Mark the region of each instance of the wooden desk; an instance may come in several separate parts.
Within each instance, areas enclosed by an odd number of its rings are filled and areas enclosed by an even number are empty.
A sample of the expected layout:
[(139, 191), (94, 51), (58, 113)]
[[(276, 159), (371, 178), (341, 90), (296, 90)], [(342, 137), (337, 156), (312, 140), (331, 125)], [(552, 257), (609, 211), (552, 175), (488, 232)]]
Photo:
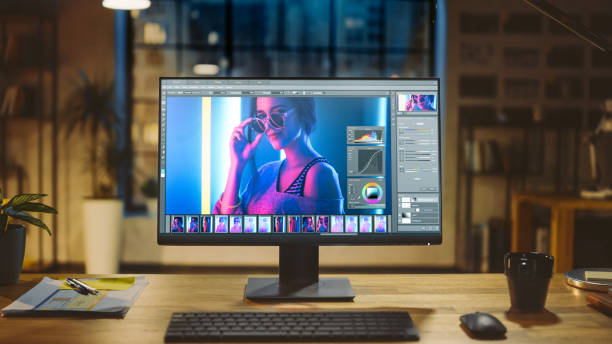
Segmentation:
[[(244, 286), (247, 280), (247, 275), (146, 275), (150, 283), (124, 319), (0, 318), (0, 344), (35, 343), (163, 343), (164, 334), (173, 311), (303, 311), (352, 309), (371, 310), (402, 310), (409, 311), (421, 335), (421, 343), (459, 343), (472, 341), (460, 327), (459, 315), (478, 311), (491, 313), (500, 319), (508, 329), (507, 338), (512, 342), (537, 343), (556, 343), (575, 342), (604, 343), (612, 339), (612, 318), (605, 315), (586, 305), (585, 292), (566, 285), (561, 274), (556, 274), (551, 282), (547, 302), (548, 312), (537, 316), (529, 315), (521, 316), (505, 314), (510, 304), (505, 276), (500, 274), (395, 275), (371, 275), (361, 274), (348, 276), (357, 295), (353, 303), (306, 303), (254, 304), (243, 299)], [(0, 307), (3, 308), (38, 282), (43, 275), (25, 273), (18, 285), (0, 287)], [(58, 274), (49, 276), (56, 278), (61, 278)]]
[(555, 257), (555, 272), (567, 272), (573, 268), (574, 248), (574, 234), (575, 210), (612, 210), (612, 200), (595, 200), (583, 199), (577, 196), (561, 196), (557, 195), (517, 192), (512, 194), (511, 209), (512, 218), (511, 245), (511, 251), (531, 251), (533, 234), (531, 212), (534, 205), (547, 207), (551, 208), (550, 229), (550, 254)]

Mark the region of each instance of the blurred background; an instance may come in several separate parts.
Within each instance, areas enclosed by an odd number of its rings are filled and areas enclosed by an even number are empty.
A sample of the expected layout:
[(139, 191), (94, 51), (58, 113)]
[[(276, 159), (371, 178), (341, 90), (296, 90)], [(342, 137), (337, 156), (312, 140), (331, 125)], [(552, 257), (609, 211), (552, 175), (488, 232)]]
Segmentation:
[[(54, 233), (50, 237), (35, 228), (28, 228), (25, 271), (84, 271), (84, 232), (88, 225), (82, 209), (83, 200), (95, 195), (114, 197), (122, 201), (120, 272), (184, 272), (220, 270), (272, 271), (277, 262), (277, 247), (159, 247), (156, 242), (155, 209), (149, 206), (156, 193), (159, 76), (303, 77), (440, 77), (443, 124), (443, 245), (433, 247), (321, 247), (322, 271), (346, 271), (501, 272), (503, 254), (516, 247), (567, 256), (567, 267), (612, 267), (612, 201), (582, 198), (579, 192), (610, 187), (612, 146), (606, 134), (595, 131), (606, 116), (606, 99), (612, 101), (612, 55), (592, 46), (521, 0), (266, 0), (151, 0), (148, 9), (124, 11), (104, 8), (101, 0), (3, 0), (0, 4), (0, 185), (7, 196), (22, 192), (42, 192), (50, 195), (43, 200), (59, 209), (58, 216), (42, 216)], [(612, 39), (612, 8), (609, 0), (549, 0), (576, 20), (608, 39)], [(115, 109), (116, 117), (83, 118), (75, 107), (88, 102)], [(594, 179), (589, 146), (597, 157), (599, 176)]]

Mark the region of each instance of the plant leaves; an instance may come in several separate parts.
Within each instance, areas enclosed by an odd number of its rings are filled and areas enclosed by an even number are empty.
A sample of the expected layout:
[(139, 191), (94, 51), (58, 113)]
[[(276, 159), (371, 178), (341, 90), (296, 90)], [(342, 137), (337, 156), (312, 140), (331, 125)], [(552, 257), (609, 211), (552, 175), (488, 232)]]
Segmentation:
[(78, 70), (78, 76), (73, 82), (73, 89), (69, 98), (71, 100), (67, 105), (63, 111), (67, 120), (66, 134), (68, 138), (77, 126), (83, 131), (89, 127), (93, 131), (98, 131), (98, 127), (105, 132), (111, 137), (118, 135), (117, 131), (122, 127), (117, 127), (119, 119), (115, 111), (114, 96), (114, 82), (95, 81), (91, 79), (82, 70)]
[(51, 232), (47, 225), (39, 219), (32, 216), (32, 215), (22, 212), (16, 212), (16, 215), (9, 215), (12, 217), (18, 219), (36, 226), (39, 227), (44, 230), (51, 236)]
[(39, 199), (45, 196), (48, 196), (45, 194), (21, 194), (13, 197), (6, 205), (7, 208), (10, 207), (23, 204), (31, 201)]
[(13, 217), (27, 215), (31, 216), (31, 215), (24, 212), (19, 212), (21, 211), (16, 210), (12, 207), (8, 207), (10, 208), (6, 208), (5, 211), (6, 215)]
[(57, 214), (57, 210), (54, 208), (50, 206), (40, 203), (28, 202), (20, 205), (14, 206), (12, 208), (18, 211), (36, 212), (41, 213), (46, 213)]
[(1, 234), (6, 231), (8, 223), (8, 216), (6, 215), (0, 215), (0, 234)]

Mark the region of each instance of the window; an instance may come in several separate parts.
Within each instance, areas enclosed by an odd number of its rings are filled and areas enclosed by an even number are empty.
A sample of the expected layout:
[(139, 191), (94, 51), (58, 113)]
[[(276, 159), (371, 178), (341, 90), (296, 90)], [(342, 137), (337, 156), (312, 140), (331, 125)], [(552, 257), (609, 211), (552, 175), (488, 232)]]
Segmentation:
[(158, 80), (159, 76), (310, 77), (427, 77), (433, 75), (433, 19), (435, 8), (432, 0), (313, 0), (307, 1), (285, 0), (158, 0), (146, 11), (133, 11), (131, 17), (132, 29), (131, 46), (133, 60), (132, 69), (132, 114), (133, 179), (127, 202), (129, 210), (145, 202), (139, 187), (148, 179), (155, 178), (157, 162)]

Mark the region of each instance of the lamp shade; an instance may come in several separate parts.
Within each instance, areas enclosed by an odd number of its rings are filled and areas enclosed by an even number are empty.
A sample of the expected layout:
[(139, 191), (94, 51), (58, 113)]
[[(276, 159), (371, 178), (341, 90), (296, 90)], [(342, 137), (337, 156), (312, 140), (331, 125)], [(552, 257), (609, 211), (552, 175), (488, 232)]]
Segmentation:
[(151, 4), (151, 0), (103, 0), (102, 5), (107, 8), (117, 10), (140, 10), (149, 8)]

